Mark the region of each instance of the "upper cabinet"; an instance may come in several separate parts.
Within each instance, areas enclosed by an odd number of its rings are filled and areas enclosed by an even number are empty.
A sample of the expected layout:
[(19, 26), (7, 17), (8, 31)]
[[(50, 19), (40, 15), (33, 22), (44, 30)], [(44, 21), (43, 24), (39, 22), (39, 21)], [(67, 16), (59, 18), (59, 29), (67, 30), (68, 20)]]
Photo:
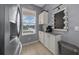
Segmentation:
[(39, 13), (39, 24), (48, 24), (48, 12), (47, 11), (43, 11), (40, 15)]

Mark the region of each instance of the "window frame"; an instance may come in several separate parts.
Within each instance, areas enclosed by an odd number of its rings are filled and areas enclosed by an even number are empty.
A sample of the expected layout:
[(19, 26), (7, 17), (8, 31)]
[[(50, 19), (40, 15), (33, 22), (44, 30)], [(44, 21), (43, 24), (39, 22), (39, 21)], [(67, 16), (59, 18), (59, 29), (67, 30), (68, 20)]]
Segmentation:
[(30, 10), (30, 11), (35, 13), (35, 16), (36, 20), (35, 21), (37, 21), (36, 12), (36, 11), (28, 8), (24, 8), (23, 6), (22, 11), (22, 36), (25, 35), (31, 35), (36, 34), (36, 22), (35, 23), (35, 32), (31, 33), (23, 33), (23, 9)]

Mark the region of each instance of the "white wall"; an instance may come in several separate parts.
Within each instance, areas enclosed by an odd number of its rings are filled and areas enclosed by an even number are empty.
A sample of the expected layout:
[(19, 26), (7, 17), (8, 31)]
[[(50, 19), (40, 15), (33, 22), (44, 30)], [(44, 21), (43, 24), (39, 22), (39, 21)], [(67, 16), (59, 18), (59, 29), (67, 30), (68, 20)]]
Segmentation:
[[(75, 26), (79, 26), (79, 4), (66, 4), (65, 7), (67, 8), (68, 12), (68, 16), (69, 28), (67, 32), (61, 32), (57, 31), (59, 32), (54, 31), (55, 33), (62, 34), (62, 40), (66, 41), (75, 45), (79, 47), (79, 31), (77, 32), (74, 30)], [(55, 13), (53, 12), (55, 11), (51, 10), (57, 6), (57, 4), (48, 4), (50, 5), (46, 5), (44, 9), (48, 10), (49, 14), (49, 21), (53, 20), (52, 19), (52, 13)]]

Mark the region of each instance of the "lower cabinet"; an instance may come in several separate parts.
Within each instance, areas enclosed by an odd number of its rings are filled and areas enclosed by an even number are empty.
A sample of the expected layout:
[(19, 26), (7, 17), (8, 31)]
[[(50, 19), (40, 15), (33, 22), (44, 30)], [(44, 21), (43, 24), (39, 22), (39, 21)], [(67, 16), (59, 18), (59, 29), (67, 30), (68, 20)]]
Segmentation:
[(55, 36), (50, 34), (48, 35), (50, 36), (49, 43), (49, 49), (54, 55), (55, 53)]
[(40, 30), (39, 35), (39, 39), (42, 44), (51, 51), (54, 55), (58, 55), (59, 54), (58, 51), (58, 41), (62, 40), (61, 39), (61, 35), (56, 35), (44, 32), (41, 32)]
[(41, 43), (44, 43), (44, 32), (40, 31), (39, 32), (39, 39)]
[(44, 46), (48, 48), (49, 46), (49, 38), (47, 33), (44, 33), (44, 43), (42, 44), (46, 45)]

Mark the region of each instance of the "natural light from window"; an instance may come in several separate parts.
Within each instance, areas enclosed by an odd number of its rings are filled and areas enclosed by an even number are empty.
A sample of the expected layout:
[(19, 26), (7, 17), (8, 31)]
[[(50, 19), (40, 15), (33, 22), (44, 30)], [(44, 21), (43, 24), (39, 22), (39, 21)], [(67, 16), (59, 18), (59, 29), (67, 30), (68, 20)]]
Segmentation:
[(33, 10), (31, 10), (23, 8), (22, 11), (23, 11), (22, 24), (23, 24), (22, 29), (22, 35), (24, 35), (35, 34), (36, 32), (36, 12)]

